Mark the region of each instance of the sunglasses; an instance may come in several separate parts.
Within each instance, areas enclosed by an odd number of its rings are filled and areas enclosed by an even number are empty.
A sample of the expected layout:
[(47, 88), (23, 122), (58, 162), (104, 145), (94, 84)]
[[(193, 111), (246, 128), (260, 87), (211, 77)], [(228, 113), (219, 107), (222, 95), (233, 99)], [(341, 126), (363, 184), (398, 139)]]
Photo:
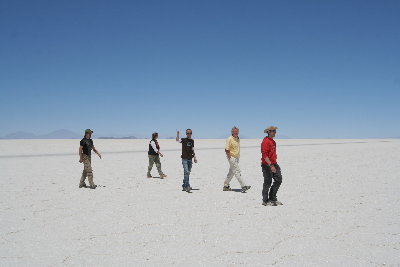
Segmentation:
[(192, 134), (192, 132), (188, 133), (188, 132), (185, 134), (189, 135), (187, 134)]
[(276, 134), (276, 130), (268, 130), (268, 132), (275, 132)]

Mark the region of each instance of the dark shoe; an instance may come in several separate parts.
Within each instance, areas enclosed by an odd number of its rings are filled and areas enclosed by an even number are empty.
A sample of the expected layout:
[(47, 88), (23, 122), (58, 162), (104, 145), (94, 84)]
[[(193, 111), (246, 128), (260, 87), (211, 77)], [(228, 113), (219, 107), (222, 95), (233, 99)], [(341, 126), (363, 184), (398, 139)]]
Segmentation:
[(251, 188), (251, 186), (243, 186), (241, 190), (242, 193), (247, 193), (245, 192)]
[(90, 189), (96, 189), (97, 185), (92, 185), (94, 186), (89, 186)]
[(160, 179), (163, 179), (167, 177), (167, 175), (163, 174), (164, 175), (160, 175)]
[(263, 201), (262, 205), (267, 206), (276, 206), (278, 205), (274, 202), (276, 201), (267, 200), (267, 202)]
[(186, 192), (190, 193), (192, 189), (190, 186), (187, 186), (185, 189)]
[(231, 186), (224, 186), (223, 189), (223, 191), (231, 191), (233, 190), (229, 187)]
[(152, 176), (151, 175), (147, 175), (147, 178), (152, 178)]
[[(182, 187), (182, 191), (187, 191), (186, 188), (187, 187)], [(192, 189), (189, 185), (190, 190), (192, 190)]]
[(79, 184), (79, 188), (83, 188), (81, 187), (86, 188), (87, 188), (87, 185), (85, 184)]
[(271, 202), (273, 202), (275, 206), (282, 205), (283, 205), (283, 203), (277, 200), (273, 201)]

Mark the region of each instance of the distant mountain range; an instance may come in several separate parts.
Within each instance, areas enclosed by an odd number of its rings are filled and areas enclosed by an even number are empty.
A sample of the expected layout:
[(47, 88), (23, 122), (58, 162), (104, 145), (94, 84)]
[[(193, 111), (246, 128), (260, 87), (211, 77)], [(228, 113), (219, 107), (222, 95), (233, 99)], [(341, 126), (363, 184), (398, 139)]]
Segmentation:
[[(11, 133), (0, 138), (1, 139), (79, 139), (83, 138), (84, 133), (78, 134), (69, 130), (64, 129), (60, 129), (47, 134), (39, 135), (34, 134), (29, 132), (24, 132), (22, 131)], [(125, 135), (127, 136), (116, 134), (110, 134), (106, 136), (94, 137), (100, 139), (133, 139), (144, 138), (131, 135)], [(276, 139), (290, 139), (290, 137), (280, 134)], [(227, 135), (222, 135), (216, 138), (219, 139), (224, 139), (228, 137)], [(162, 139), (175, 139), (175, 137), (165, 137)], [(242, 140), (248, 138), (247, 136), (241, 136)]]
[(99, 139), (138, 139), (134, 136), (128, 136), (126, 137), (99, 137)]
[(69, 130), (64, 129), (60, 129), (47, 134), (42, 135), (38, 135), (28, 132), (24, 132), (22, 131), (9, 134), (3, 137), (0, 138), (3, 139), (78, 139), (83, 137), (83, 134), (78, 134)]
[[(64, 129), (60, 129), (47, 134), (41, 135), (37, 135), (29, 132), (25, 132), (21, 131), (12, 133), (2, 137), (0, 137), (0, 139), (79, 139), (83, 138), (83, 134), (78, 134), (69, 130)], [(123, 137), (99, 137), (99, 139), (138, 139), (134, 136), (125, 136)]]

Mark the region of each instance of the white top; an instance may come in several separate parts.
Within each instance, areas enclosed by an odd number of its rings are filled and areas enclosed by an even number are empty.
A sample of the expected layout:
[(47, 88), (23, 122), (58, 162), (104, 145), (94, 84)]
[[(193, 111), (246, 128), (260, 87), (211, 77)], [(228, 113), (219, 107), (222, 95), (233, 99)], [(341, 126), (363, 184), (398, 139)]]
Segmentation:
[(150, 143), (154, 151), (157, 153), (159, 152), (154, 141), (152, 140)]

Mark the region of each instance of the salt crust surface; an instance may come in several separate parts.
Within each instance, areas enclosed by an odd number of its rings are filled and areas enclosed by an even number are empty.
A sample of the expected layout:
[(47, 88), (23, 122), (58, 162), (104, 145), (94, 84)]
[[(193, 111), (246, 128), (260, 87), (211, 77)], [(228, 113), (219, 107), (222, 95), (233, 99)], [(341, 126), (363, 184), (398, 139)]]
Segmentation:
[[(243, 177), (252, 188), (246, 193), (221, 191), (228, 169), (228, 163), (224, 154), (224, 140), (194, 140), (199, 162), (193, 166), (190, 182), (195, 190), (190, 194), (181, 191), (183, 172), (180, 157), (180, 145), (173, 140), (159, 140), (164, 156), (161, 169), (169, 176), (165, 179), (146, 178), (148, 140), (94, 140), (96, 148), (104, 155), (102, 160), (93, 155), (94, 181), (101, 186), (95, 190), (77, 188), (83, 166), (78, 161), (79, 140), (0, 140), (0, 266), (169, 266), (230, 266), (234, 265), (257, 266), (400, 266), (400, 140), (393, 139), (347, 140), (326, 139), (277, 140), (279, 163), (282, 169), (283, 181), (278, 197), (285, 205), (277, 207), (262, 207), (261, 193), (263, 180), (260, 165), (260, 140), (242, 140), (240, 165)], [(231, 187), (239, 190), (239, 185), (234, 178)], [(158, 176), (154, 166), (152, 174)]]

